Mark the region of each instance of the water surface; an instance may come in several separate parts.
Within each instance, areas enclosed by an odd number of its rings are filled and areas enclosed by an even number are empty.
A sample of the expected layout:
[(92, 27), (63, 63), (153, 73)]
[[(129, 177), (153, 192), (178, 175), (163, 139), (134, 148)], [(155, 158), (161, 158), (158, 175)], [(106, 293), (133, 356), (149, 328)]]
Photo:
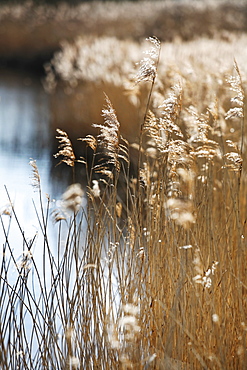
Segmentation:
[(52, 155), (55, 132), (51, 132), (50, 125), (49, 97), (43, 89), (40, 77), (35, 76), (13, 71), (0, 70), (0, 206), (6, 198), (4, 189), (4, 184), (7, 188), (13, 200), (14, 199), (17, 205), (23, 205), (17, 208), (22, 212), (30, 198), (32, 192), (30, 175), (32, 171), (29, 163), (31, 158), (36, 160), (41, 177), (43, 191), (50, 194), (52, 197), (58, 196), (64, 187), (62, 177), (58, 180), (55, 176), (51, 176), (52, 170), (55, 165), (52, 161)]
[[(39, 200), (37, 192), (32, 186), (32, 169), (29, 163), (31, 158), (36, 160), (40, 175), (44, 203), (46, 203), (46, 193), (52, 198), (59, 198), (66, 187), (66, 181), (62, 181), (63, 177), (58, 180), (55, 176), (52, 176), (54, 164), (51, 160), (52, 158), (52, 150), (51, 146), (55, 133), (51, 132), (50, 125), (49, 97), (45, 92), (39, 77), (9, 70), (0, 70), (0, 211), (8, 201), (8, 194), (12, 201), (22, 228), (26, 235), (32, 237), (38, 227), (38, 222), (33, 203), (34, 202), (39, 209)], [(10, 243), (14, 240), (19, 240), (17, 236), (21, 232), (13, 224), (10, 235)], [(13, 248), (20, 254), (20, 247), (13, 242)], [(1, 243), (3, 240), (3, 236), (0, 232)]]

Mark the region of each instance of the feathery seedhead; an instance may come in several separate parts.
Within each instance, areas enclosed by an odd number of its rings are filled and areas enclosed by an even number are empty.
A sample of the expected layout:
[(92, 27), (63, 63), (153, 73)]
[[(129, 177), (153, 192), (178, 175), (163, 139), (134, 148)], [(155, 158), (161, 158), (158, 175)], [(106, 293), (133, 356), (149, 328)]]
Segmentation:
[(181, 108), (181, 101), (182, 89), (180, 85), (176, 83), (172, 88), (170, 93), (166, 99), (157, 107), (162, 110), (160, 111), (162, 117), (158, 118), (149, 110), (145, 124), (145, 130), (148, 136), (150, 136), (154, 141), (159, 152), (163, 153), (167, 151), (167, 147), (169, 144), (169, 139), (176, 137), (183, 138), (183, 135), (179, 127), (176, 122)]
[(186, 229), (190, 228), (191, 225), (195, 223), (195, 217), (193, 213), (194, 209), (193, 203), (190, 200), (184, 201), (182, 199), (176, 198), (169, 198), (166, 203), (165, 206), (166, 208), (169, 212), (170, 218), (176, 222), (177, 224), (182, 226)]
[(76, 183), (71, 185), (70, 185), (64, 193), (62, 197), (63, 199), (63, 203), (62, 203), (64, 208), (69, 210), (73, 212), (77, 212), (78, 211), (80, 207), (82, 202), (82, 198), (84, 194), (80, 184)]
[(117, 171), (120, 171), (119, 155), (120, 147), (120, 137), (119, 133), (120, 125), (119, 121), (118, 121), (116, 113), (108, 96), (105, 94), (106, 107), (102, 110), (102, 115), (104, 119), (104, 124), (93, 124), (93, 127), (99, 128), (100, 132), (98, 136), (98, 140), (99, 144), (106, 150), (106, 153), (110, 159), (106, 162), (109, 164), (113, 164)]
[(240, 154), (236, 152), (229, 152), (224, 155), (224, 157), (226, 160), (225, 167), (235, 172), (239, 172), (242, 167), (243, 159), (242, 159)]
[(4, 215), (9, 216), (11, 216), (12, 212), (13, 204), (12, 206), (11, 202), (10, 202), (6, 204), (5, 205), (0, 207), (0, 216)]
[(193, 262), (195, 270), (197, 273), (197, 275), (193, 277), (193, 281), (198, 284), (200, 284), (204, 287), (206, 288), (210, 288), (212, 284), (212, 280), (211, 275), (214, 275), (216, 268), (219, 263), (218, 261), (213, 261), (210, 269), (209, 267), (205, 273), (204, 271), (200, 256), (200, 252), (199, 249), (196, 249), (195, 252), (195, 256)]
[(91, 181), (93, 182), (92, 193), (95, 198), (96, 198), (100, 197), (100, 193), (99, 182), (96, 180)]
[(182, 92), (182, 88), (180, 84), (175, 84), (171, 89), (171, 91), (168, 96), (158, 108), (163, 108), (162, 113), (163, 116), (167, 117), (174, 122), (175, 122), (176, 119), (181, 108)]
[(236, 105), (235, 107), (228, 110), (225, 117), (226, 120), (233, 118), (242, 118), (244, 117), (244, 113), (243, 109), (244, 105), (244, 93), (242, 81), (240, 72), (237, 64), (235, 60), (234, 64), (234, 68), (236, 72), (236, 76), (230, 76), (227, 80), (227, 81), (230, 85), (230, 90), (234, 91), (236, 94), (232, 99), (231, 97), (231, 102), (235, 104)]
[(139, 315), (139, 307), (133, 304), (128, 303), (122, 306), (122, 316), (118, 319), (116, 323), (110, 322), (108, 328), (108, 335), (112, 348), (116, 348), (120, 349), (122, 345), (122, 340), (121, 342), (120, 337), (124, 336), (124, 342), (130, 344), (136, 341), (138, 334), (139, 336), (140, 329), (138, 317)]
[(58, 129), (56, 130), (59, 135), (60, 136), (56, 136), (56, 139), (58, 139), (60, 144), (58, 147), (60, 150), (53, 156), (56, 158), (60, 156), (63, 157), (61, 161), (58, 164), (58, 165), (62, 163), (63, 162), (69, 166), (74, 167), (76, 158), (72, 147), (72, 144), (66, 132), (62, 130)]
[(66, 216), (65, 215), (61, 209), (56, 209), (52, 211), (52, 218), (54, 223), (56, 223), (63, 220), (66, 220)]
[(36, 160), (31, 159), (29, 163), (31, 165), (33, 174), (32, 181), (32, 186), (37, 189), (40, 189), (40, 177), (38, 169), (36, 162)]
[(32, 265), (32, 260), (33, 256), (31, 251), (30, 249), (26, 249), (28, 250), (23, 251), (22, 255), (19, 260), (17, 264), (18, 270), (19, 268), (22, 272), (24, 271), (28, 273), (31, 269)]
[(87, 146), (88, 146), (95, 152), (96, 152), (97, 146), (97, 141), (95, 137), (91, 135), (88, 135), (84, 138), (78, 138), (78, 140), (86, 142)]
[(150, 37), (146, 39), (154, 45), (150, 49), (144, 52), (148, 57), (143, 58), (139, 64), (140, 64), (139, 70), (136, 77), (136, 83), (138, 83), (142, 81), (148, 81), (153, 82), (157, 75), (157, 70), (160, 52), (161, 44), (159, 40), (155, 37)]

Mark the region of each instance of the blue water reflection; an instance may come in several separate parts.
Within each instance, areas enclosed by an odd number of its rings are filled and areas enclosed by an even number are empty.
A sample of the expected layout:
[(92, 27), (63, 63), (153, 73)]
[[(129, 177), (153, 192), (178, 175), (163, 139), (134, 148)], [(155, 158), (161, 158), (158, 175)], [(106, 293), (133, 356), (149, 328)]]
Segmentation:
[[(1, 70), (0, 73), (0, 209), (4, 207), (8, 200), (7, 190), (13, 203), (21, 225), (27, 237), (33, 237), (38, 223), (33, 203), (33, 199), (38, 202), (32, 183), (32, 169), (29, 163), (31, 158), (35, 159), (40, 173), (42, 190), (44, 195), (44, 202), (46, 202), (46, 194), (50, 195), (51, 199), (58, 198), (65, 189), (68, 184), (51, 176), (53, 164), (51, 161), (52, 153), (51, 145), (54, 135), (50, 130), (50, 124), (49, 97), (43, 89), (42, 84), (39, 78), (25, 74), (11, 71)], [(15, 238), (20, 232), (17, 228), (11, 233), (10, 238)], [(3, 243), (3, 235), (0, 234), (0, 238)]]
[(54, 142), (54, 133), (50, 131), (50, 123), (49, 96), (46, 94), (38, 77), (12, 71), (0, 70), (0, 206), (5, 197), (4, 184), (7, 187), (12, 197), (21, 205), (20, 210), (22, 212), (22, 207), (30, 197), (31, 187), (30, 182), (31, 169), (29, 165), (30, 158), (37, 160), (37, 164), (41, 175), (43, 190), (53, 196), (58, 196), (64, 187), (62, 183), (51, 176), (51, 167), (55, 165), (51, 163), (52, 153), (52, 142)]

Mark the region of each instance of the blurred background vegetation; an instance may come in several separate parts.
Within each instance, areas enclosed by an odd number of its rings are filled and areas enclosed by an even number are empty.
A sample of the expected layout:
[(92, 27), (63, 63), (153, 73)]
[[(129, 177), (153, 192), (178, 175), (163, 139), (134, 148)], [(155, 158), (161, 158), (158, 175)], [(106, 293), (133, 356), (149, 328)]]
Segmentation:
[[(66, 3), (72, 5), (77, 5), (84, 2), (93, 2), (96, 0), (33, 0), (34, 5), (35, 4), (42, 5), (46, 4), (55, 5), (63, 3)], [(27, 2), (24, 0), (1, 0), (0, 3), (1, 4), (21, 4)], [(99, 0), (104, 2), (107, 1), (120, 2), (127, 1), (125, 0)], [(132, 1), (136, 2), (141, 0), (126, 0), (128, 1)]]
[(55, 51), (59, 50), (62, 41), (72, 42), (78, 37), (85, 37), (89, 36), (98, 37), (115, 37), (119, 39), (131, 39), (139, 42), (151, 35), (158, 37), (161, 41), (170, 42), (187, 41), (203, 37), (227, 39), (230, 33), (247, 32), (247, 14), (246, 1), (224, 1), (218, 0), (213, 2), (200, 0), (182, 1), (178, 0), (168, 1), (140, 1), (132, 0), (128, 1), (118, 0), (99, 1), (81, 0), (35, 0), (31, 1), (11, 0), (1, 0), (0, 5), (0, 63), (27, 65), (32, 64), (32, 68), (41, 69), (44, 62), (49, 61)]
[[(94, 1), (103, 2), (116, 2), (120, 3), (127, 2), (145, 2), (148, 0), (33, 0), (31, 1), (35, 4), (42, 5), (48, 4), (46, 5), (58, 5), (62, 3), (66, 3), (70, 5), (76, 5), (87, 2), (96, 2)], [(27, 0), (0, 0), (0, 4), (22, 4), (27, 2)], [(163, 1), (157, 0), (149, 0), (149, 2), (158, 2), (156, 1), (165, 2), (169, 2), (171, 3), (173, 2), (180, 3), (185, 1), (181, 0), (161, 0)], [(208, 1), (202, 0), (190, 0), (186, 2), (199, 2), (203, 3)], [(231, 0), (232, 3), (239, 3), (246, 2), (246, 0), (240, 0), (242, 1), (235, 0)], [(214, 0), (214, 3), (224, 2), (222, 0)]]

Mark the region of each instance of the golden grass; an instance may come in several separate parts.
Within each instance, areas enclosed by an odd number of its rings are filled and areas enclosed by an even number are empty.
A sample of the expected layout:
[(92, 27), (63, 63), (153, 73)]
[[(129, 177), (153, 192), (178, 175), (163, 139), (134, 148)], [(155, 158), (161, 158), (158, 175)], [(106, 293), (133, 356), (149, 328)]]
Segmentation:
[[(148, 47), (146, 42), (139, 43), (113, 38), (103, 38), (86, 37), (77, 39), (74, 43), (64, 43), (61, 51), (56, 53), (50, 64), (46, 65), (46, 87), (53, 91), (51, 98), (52, 115), (51, 122), (54, 130), (59, 127), (67, 132), (76, 146), (76, 137), (85, 136), (90, 133), (95, 135), (96, 131), (92, 127), (91, 123), (102, 123), (101, 109), (104, 103), (104, 92), (109, 96), (121, 122), (121, 133), (130, 143), (137, 142), (140, 126), (145, 112), (148, 93), (148, 87), (144, 84), (135, 85), (135, 80), (138, 68), (137, 63), (143, 58), (143, 51)], [(224, 41), (217, 39), (200, 38), (196, 40), (184, 43), (162, 43), (161, 54), (157, 80), (153, 93), (152, 105), (154, 110), (161, 104), (164, 96), (174, 84), (181, 83), (183, 90), (183, 107), (196, 106), (198, 112), (205, 112), (208, 106), (215, 105), (217, 100), (219, 118), (224, 124), (224, 115), (229, 108), (230, 97), (229, 88), (226, 82), (227, 75), (231, 74), (235, 58), (242, 72), (244, 89), (246, 82), (246, 35), (242, 34), (238, 36), (232, 34)], [(126, 54), (130, 56), (126, 61)]]
[[(65, 193), (59, 207), (52, 211), (58, 233), (55, 253), (51, 247), (48, 234), (51, 205), (49, 196), (45, 207), (42, 198), (42, 191), (37, 164), (32, 161), (36, 188), (40, 197), (41, 210), (36, 213), (40, 224), (40, 237), (43, 242), (43, 270), (38, 267), (34, 251), (35, 236), (30, 240), (26, 239), (13, 206), (11, 212), (3, 210), (0, 216), (1, 228), (4, 237), (1, 267), (1, 301), (0, 339), (2, 348), (1, 359), (3, 369), (41, 369), (45, 368), (82, 369), (244, 369), (247, 361), (246, 242), (246, 115), (244, 85), (246, 73), (241, 59), (229, 66), (231, 58), (224, 60), (223, 73), (219, 68), (218, 57), (210, 58), (209, 49), (210, 41), (197, 40), (197, 51), (203, 58), (195, 61), (192, 47), (180, 45), (181, 61), (194, 62), (193, 71), (183, 64), (179, 73), (167, 62), (169, 45), (162, 45), (157, 77), (157, 59), (160, 53), (151, 52), (141, 64), (141, 74), (137, 74), (140, 85), (145, 79), (146, 99), (146, 114), (142, 115), (141, 130), (143, 137), (136, 146), (139, 156), (136, 179), (130, 173), (129, 143), (121, 136), (121, 122), (110, 95), (106, 96), (103, 111), (104, 122), (96, 124), (98, 135), (94, 138), (88, 135), (83, 141), (92, 157), (91, 165), (83, 158), (77, 158), (66, 133), (59, 129), (60, 156), (65, 149), (65, 161), (70, 165), (85, 163), (88, 182), (85, 195), (78, 184), (73, 184)], [(20, 264), (15, 258), (10, 244), (11, 224), (14, 220), (18, 224), (25, 249)], [(227, 57), (228, 43), (219, 45)], [(84, 196), (87, 206), (78, 208)], [(211, 68), (203, 57), (208, 52)], [(25, 319), (31, 323), (28, 331)], [(67, 160), (72, 152), (72, 162)], [(16, 277), (11, 277), (12, 268)], [(208, 74), (203, 73), (209, 67)], [(162, 76), (171, 77), (163, 80)]]

